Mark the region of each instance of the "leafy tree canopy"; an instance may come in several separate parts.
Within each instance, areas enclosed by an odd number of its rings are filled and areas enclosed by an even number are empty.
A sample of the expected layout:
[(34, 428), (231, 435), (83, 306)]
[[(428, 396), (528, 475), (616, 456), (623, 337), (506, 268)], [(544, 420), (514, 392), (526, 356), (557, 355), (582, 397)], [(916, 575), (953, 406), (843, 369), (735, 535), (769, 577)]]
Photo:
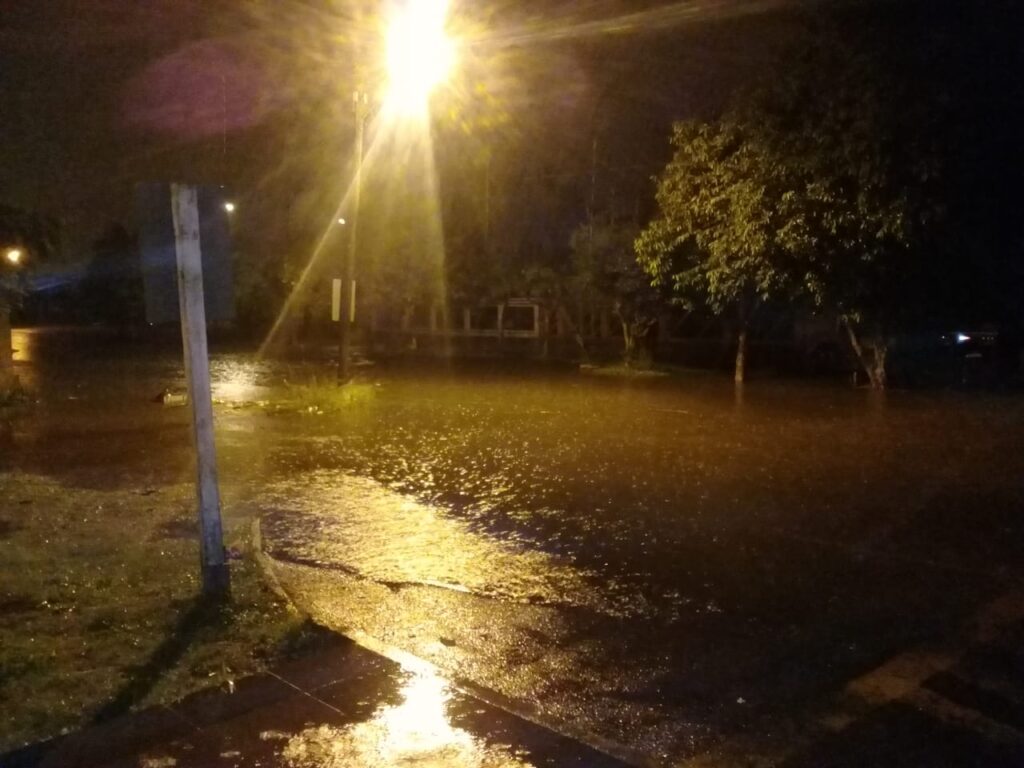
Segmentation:
[[(844, 319), (852, 342), (876, 386), (883, 386), (886, 341), (894, 332), (932, 321), (950, 309), (949, 287), (963, 271), (964, 258), (935, 246), (951, 191), (945, 179), (952, 144), (942, 89), (929, 89), (920, 71), (929, 59), (900, 60), (864, 37), (853, 42), (832, 26), (812, 30), (779, 64), (763, 84), (740, 97), (718, 121), (677, 123), (673, 136), (674, 156), (657, 180), (658, 215), (635, 242), (639, 262), (656, 282), (669, 286), (677, 303), (703, 303), (719, 314), (738, 307), (742, 326), (750, 307), (761, 301), (801, 298)], [(876, 357), (868, 364), (858, 335), (867, 337)]]
[(779, 203), (787, 192), (785, 172), (754, 127), (743, 124), (736, 114), (730, 114), (715, 123), (677, 122), (672, 138), (675, 154), (659, 177), (656, 196), (659, 214), (635, 241), (639, 263), (657, 284), (669, 287), (675, 301), (689, 307), (702, 302), (719, 313), (756, 299), (766, 300), (792, 292), (794, 286), (780, 242), (780, 230), (784, 223)]

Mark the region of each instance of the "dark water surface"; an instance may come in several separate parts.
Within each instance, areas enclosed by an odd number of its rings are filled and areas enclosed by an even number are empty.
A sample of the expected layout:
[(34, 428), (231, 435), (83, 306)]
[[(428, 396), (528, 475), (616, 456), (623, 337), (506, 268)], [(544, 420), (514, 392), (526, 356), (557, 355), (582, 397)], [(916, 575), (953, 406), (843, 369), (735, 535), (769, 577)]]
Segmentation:
[[(308, 381), (315, 369), (257, 363), (243, 355), (220, 355), (213, 360), (223, 481), (261, 511), (267, 548), (279, 560), (400, 591), (413, 586), (508, 607), (509, 624), (528, 637), (533, 611), (548, 611), (561, 629), (533, 626), (533, 676), (508, 683), (515, 658), (497, 656), (486, 663), (504, 667), (493, 679), (466, 654), (459, 669), (572, 720), (558, 696), (578, 702), (575, 719), (603, 734), (666, 754), (695, 749), (701, 733), (734, 731), (827, 694), (901, 650), (953, 637), (983, 604), (1020, 584), (1024, 401), (1013, 397), (897, 392), (883, 395), (828, 385), (778, 381), (753, 382), (739, 394), (725, 378), (699, 374), (669, 379), (622, 380), (558, 373), (374, 372), (340, 405), (319, 407), (314, 388), (302, 388), (301, 409), (231, 408), (232, 403), (294, 399), (296, 381)], [(161, 389), (182, 379), (176, 355), (75, 337), (21, 333), (16, 341), (23, 378), (41, 402), (8, 432), (0, 467), (57, 475), (81, 485), (176, 482), (189, 474), (187, 413), (149, 402)], [(320, 583), (305, 593), (359, 625), (359, 608)], [(447, 620), (452, 641), (469, 620), (453, 608)], [(422, 621), (397, 612), (389, 621), (415, 629)], [(542, 686), (561, 670), (568, 687)], [(383, 633), (378, 616), (359, 628)], [(688, 727), (665, 730), (672, 718)]]

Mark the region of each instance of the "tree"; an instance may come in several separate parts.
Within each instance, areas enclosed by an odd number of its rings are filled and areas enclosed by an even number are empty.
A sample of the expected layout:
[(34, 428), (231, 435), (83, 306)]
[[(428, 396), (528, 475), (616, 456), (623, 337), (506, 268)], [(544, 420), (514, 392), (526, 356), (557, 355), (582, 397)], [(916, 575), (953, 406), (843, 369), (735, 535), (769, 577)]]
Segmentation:
[(836, 314), (873, 388), (883, 388), (887, 385), (886, 362), (892, 334), (913, 324), (912, 314), (926, 314), (929, 301), (927, 265), (919, 243), (936, 210), (932, 186), (939, 172), (938, 154), (927, 137), (932, 115), (922, 98), (867, 46), (850, 44), (832, 29), (808, 38), (783, 63), (773, 80), (742, 107), (747, 124), (756, 125), (775, 160), (788, 173), (787, 189), (779, 199), (779, 244), (788, 257), (801, 287), (817, 308)]
[(659, 176), (656, 197), (658, 216), (636, 237), (635, 248), (639, 264), (652, 278), (654, 285), (669, 288), (673, 301), (689, 308), (702, 303), (718, 314), (733, 313), (737, 327), (736, 382), (744, 381), (748, 331), (751, 318), (759, 303), (793, 296), (797, 291), (788, 255), (780, 240), (782, 200), (790, 192), (788, 175), (755, 124), (747, 124), (739, 113), (731, 112), (714, 123), (680, 122), (675, 125), (672, 140), (675, 155)]
[(572, 235), (573, 264), (576, 278), (581, 288), (594, 292), (609, 302), (621, 326), (624, 345), (624, 362), (629, 367), (649, 367), (653, 361), (654, 332), (663, 302), (660, 292), (651, 285), (651, 277), (638, 264), (633, 247), (639, 228), (632, 222), (603, 221), (599, 223), (581, 225)]
[(1019, 23), (1007, 4), (909, 4), (872, 9), (852, 6), (812, 28), (771, 73), (771, 79), (746, 101), (747, 124), (755, 124), (794, 179), (779, 240), (799, 270), (799, 280), (816, 306), (837, 316), (873, 388), (886, 387), (888, 350), (901, 335), (951, 329), (953, 323), (995, 321), (1010, 327), (1024, 325), (1019, 298), (1024, 276), (1020, 266), (1021, 218), (1017, 215), (1022, 164), (1017, 148), (1022, 128)]
[[(816, 309), (836, 315), (873, 387), (885, 388), (888, 351), (896, 334), (927, 328), (963, 310), (966, 280), (977, 267), (942, 241), (944, 213), (959, 193), (946, 178), (948, 165), (961, 143), (949, 117), (951, 79), (929, 78), (927, 69), (944, 58), (926, 34), (920, 45), (895, 45), (914, 25), (898, 26), (899, 33), (861, 18), (857, 23), (813, 28), (778, 62), (762, 85), (736, 98), (726, 114), (712, 123), (677, 123), (673, 139), (675, 154), (659, 179), (657, 198), (660, 214), (637, 239), (638, 259), (655, 280), (670, 285), (676, 302), (705, 302), (714, 312), (736, 311), (740, 328), (736, 378), (741, 381), (745, 339), (751, 308), (766, 300), (804, 298)], [(860, 29), (857, 39), (847, 29)]]

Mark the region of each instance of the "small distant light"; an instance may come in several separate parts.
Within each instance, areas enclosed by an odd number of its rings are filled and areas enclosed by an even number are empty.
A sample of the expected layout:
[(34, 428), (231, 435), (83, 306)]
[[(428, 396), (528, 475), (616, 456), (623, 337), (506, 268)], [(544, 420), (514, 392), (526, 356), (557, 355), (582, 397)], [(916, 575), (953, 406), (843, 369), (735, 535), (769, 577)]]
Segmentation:
[(13, 265), (17, 265), (22, 261), (23, 253), (20, 249), (12, 248), (6, 251), (5, 257), (8, 262)]
[(338, 218), (337, 221), (338, 224), (343, 226), (344, 225), (346, 224), (346, 220), (343, 218)]
[(231, 202), (226, 202), (224, 205), (224, 209), (229, 213), (233, 213), (236, 209), (235, 203)]
[(971, 340), (970, 336), (963, 333), (957, 333), (956, 336), (957, 343), (963, 343), (967, 342)]

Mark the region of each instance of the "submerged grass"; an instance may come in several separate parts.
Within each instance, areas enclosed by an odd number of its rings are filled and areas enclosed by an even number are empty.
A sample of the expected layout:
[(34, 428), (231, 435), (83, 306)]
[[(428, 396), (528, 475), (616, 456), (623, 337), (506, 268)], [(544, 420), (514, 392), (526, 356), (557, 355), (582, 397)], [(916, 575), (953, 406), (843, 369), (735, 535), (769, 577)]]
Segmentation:
[(580, 374), (603, 377), (638, 378), (636, 379), (674, 377), (678, 378), (687, 377), (698, 377), (705, 378), (722, 376), (722, 372), (711, 369), (706, 369), (664, 364), (652, 365), (648, 367), (634, 365), (630, 366), (623, 363), (613, 363), (615, 364), (592, 365), (580, 365)]
[(289, 385), (282, 395), (278, 406), (278, 410), (296, 410), (300, 412), (314, 414), (335, 413), (370, 403), (376, 394), (376, 385), (371, 382), (357, 380), (341, 385), (329, 380), (314, 380), (306, 383)]
[(0, 475), (0, 660), (0, 753), (136, 708), (176, 700), (196, 689), (219, 684), (259, 671), (276, 658), (294, 653), (316, 634), (262, 583), (254, 560), (248, 556), (249, 514), (237, 510), (225, 519), (226, 543), (241, 555), (232, 562), (232, 596), (221, 607), (210, 607), (199, 601), (198, 560), (192, 489), (187, 485), (117, 491), (70, 488), (48, 478), (15, 473)]

